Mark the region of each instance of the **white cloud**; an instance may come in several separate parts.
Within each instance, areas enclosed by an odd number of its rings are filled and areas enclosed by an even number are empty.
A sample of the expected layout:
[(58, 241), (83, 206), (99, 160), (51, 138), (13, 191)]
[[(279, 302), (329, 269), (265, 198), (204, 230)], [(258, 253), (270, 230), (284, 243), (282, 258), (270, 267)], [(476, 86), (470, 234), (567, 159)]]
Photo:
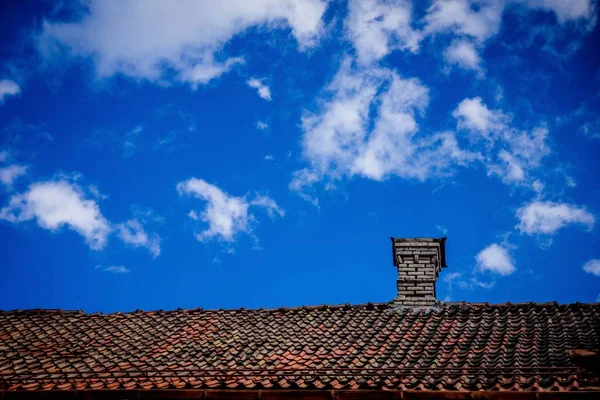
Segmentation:
[(15, 81), (9, 80), (4, 79), (0, 81), (0, 104), (4, 103), (5, 97), (18, 95), (21, 91), (20, 87)]
[[(99, 192), (98, 188), (92, 185), (84, 189), (73, 181), (81, 177), (77, 174), (73, 174), (69, 177), (63, 174), (54, 180), (34, 183), (23, 193), (13, 195), (6, 206), (0, 210), (0, 219), (16, 224), (28, 221), (35, 220), (40, 227), (55, 232), (65, 227), (75, 231), (84, 237), (91, 249), (99, 250), (105, 247), (108, 237), (114, 228), (122, 241), (135, 247), (145, 247), (155, 259), (160, 253), (160, 237), (155, 233), (148, 233), (143, 226), (147, 219), (157, 222), (161, 222), (161, 218), (150, 209), (145, 210), (135, 206), (131, 208), (138, 217), (119, 224), (114, 225), (102, 215), (97, 201), (108, 197)], [(17, 175), (26, 172), (25, 166), (15, 171), (0, 168), (0, 181), (10, 187)]]
[(89, 4), (89, 12), (78, 22), (45, 22), (40, 39), (40, 48), (45, 56), (52, 57), (58, 49), (66, 48), (72, 56), (93, 58), (97, 77), (103, 78), (121, 74), (134, 78), (165, 84), (175, 81), (188, 82), (194, 85), (205, 83), (219, 76), (241, 60), (236, 57), (218, 61), (215, 56), (230, 39), (251, 27), (259, 26), (274, 29), (288, 26), (302, 50), (317, 44), (323, 24), (321, 19), (327, 4), (321, 0), (276, 0), (190, 1), (165, 2), (159, 1), (122, 1), (112, 4), (99, 0), (92, 0)]
[(428, 89), (416, 79), (403, 79), (394, 71), (383, 68), (354, 69), (351, 59), (346, 59), (324, 94), (320, 109), (316, 112), (303, 114), (302, 123), (303, 136), (302, 141), (303, 155), (311, 167), (295, 172), (289, 188), (301, 191), (323, 178), (338, 179), (345, 177), (360, 176), (379, 181), (395, 176), (411, 179), (423, 180), (435, 175), (448, 175), (453, 164), (466, 164), (479, 156), (460, 149), (452, 132), (444, 132), (431, 135), (420, 135), (415, 115), (424, 112), (429, 100)]
[(407, 0), (384, 1), (380, 0), (351, 0), (348, 5), (349, 9), (346, 25), (349, 36), (355, 47), (358, 61), (363, 64), (367, 64), (377, 61), (396, 49), (407, 50), (415, 52), (419, 49), (420, 34), (411, 28), (412, 12), (411, 2)]
[(208, 223), (210, 228), (198, 235), (198, 239), (202, 241), (216, 237), (226, 241), (233, 241), (235, 233), (249, 231), (248, 222), (248, 204), (243, 198), (239, 197), (230, 196), (217, 187), (208, 183), (202, 179), (190, 178), (190, 179), (177, 185), (177, 189), (180, 194), (190, 194), (207, 202), (206, 208), (200, 215), (200, 219)]
[[(483, 73), (480, 57), (476, 48), (481, 46), (500, 31), (503, 13), (509, 0), (478, 1), (468, 0), (434, 0), (421, 21), (422, 30), (415, 30), (412, 26), (412, 6), (410, 0), (350, 0), (348, 6), (349, 11), (345, 23), (347, 34), (354, 46), (358, 62), (364, 65), (371, 64), (381, 59), (396, 49), (417, 52), (422, 39), (428, 36), (440, 34), (451, 34), (455, 39), (444, 53), (447, 62), (465, 69), (476, 71), (480, 77)], [(571, 20), (593, 20), (594, 7), (589, 0), (564, 1), (560, 0), (519, 0), (514, 2), (533, 8), (543, 9), (554, 12), (561, 23)]]
[(543, 126), (538, 127), (529, 132), (516, 129), (509, 125), (511, 117), (500, 110), (491, 110), (485, 105), (480, 97), (464, 99), (453, 112), (453, 116), (457, 121), (457, 128), (468, 133), (468, 139), (474, 143), (484, 142), (481, 151), (484, 155), (483, 161), (490, 175), (497, 175), (504, 183), (531, 187), (536, 192), (544, 185), (540, 180), (533, 177), (532, 172), (540, 167), (542, 159), (550, 154), (551, 150), (547, 144), (548, 130)]
[(96, 265), (95, 269), (116, 274), (125, 274), (130, 273), (130, 270), (123, 266), (112, 266), (104, 267), (100, 265)]
[(63, 180), (33, 183), (25, 193), (12, 196), (8, 205), (0, 210), (0, 219), (14, 223), (18, 223), (31, 220), (35, 220), (40, 227), (55, 232), (65, 226), (77, 232), (84, 237), (89, 246), (95, 250), (102, 249), (105, 245), (111, 229), (109, 222), (103, 216), (96, 201), (86, 198), (84, 191), (76, 184)]
[(447, 234), (448, 230), (446, 227), (440, 225), (436, 225), (436, 229), (443, 235)]
[(586, 122), (580, 128), (584, 135), (592, 139), (596, 140), (600, 140), (600, 119), (597, 119)]
[(295, 172), (289, 187), (317, 206), (318, 200), (310, 191), (314, 184), (323, 180), (331, 181), (359, 176), (378, 181), (384, 180), (394, 176), (409, 179), (423, 180), (452, 174), (456, 166), (469, 166), (475, 161), (483, 162), (489, 175), (497, 175), (504, 183), (529, 188), (539, 193), (545, 185), (534, 174), (551, 150), (547, 143), (549, 132), (543, 125), (526, 132), (510, 126), (511, 116), (500, 110), (488, 108), (479, 97), (463, 99), (452, 113), (457, 122), (458, 132), (474, 146), (467, 151), (459, 145), (459, 138), (452, 132), (420, 132), (417, 118), (425, 112), (429, 99), (428, 88), (415, 79), (404, 79), (394, 71), (384, 68), (355, 66), (352, 59), (346, 58), (332, 81), (326, 88), (315, 112), (305, 112), (302, 119), (302, 155), (310, 165)]
[(448, 286), (451, 287), (453, 282), (454, 282), (461, 278), (462, 277), (462, 273), (460, 272), (452, 272), (450, 273), (444, 274), (443, 277), (444, 282), (448, 283)]
[(478, 134), (482, 137), (488, 140), (494, 140), (500, 131), (506, 128), (509, 117), (499, 110), (491, 110), (485, 105), (480, 97), (464, 99), (453, 112), (453, 116), (457, 121), (458, 127)]
[(456, 35), (469, 36), (481, 43), (498, 33), (504, 8), (504, 1), (493, 1), (478, 3), (478, 7), (473, 7), (472, 1), (466, 0), (435, 0), (428, 10), (424, 18), (425, 26), (424, 30), (425, 34), (433, 34), (450, 32)]
[[(473, 289), (473, 288), (477, 287), (485, 289), (490, 289), (494, 287), (495, 285), (495, 281), (493, 281), (487, 282), (478, 280), (476, 277), (471, 277), (469, 281), (466, 284), (469, 289)], [(460, 283), (462, 287), (463, 286), (465, 285), (465, 281), (461, 281)]]
[(542, 181), (529, 179), (529, 172), (538, 168), (541, 164), (541, 160), (550, 153), (550, 149), (546, 143), (548, 135), (548, 130), (542, 126), (529, 132), (522, 132), (511, 129), (503, 132), (503, 145), (507, 148), (498, 151), (498, 160), (496, 164), (492, 163), (488, 164), (488, 171), (492, 174), (498, 175), (504, 183), (511, 184), (522, 184), (526, 183), (530, 184), (533, 190), (538, 192), (543, 185)]
[(420, 22), (422, 30), (415, 30), (412, 26), (412, 3), (408, 0), (350, 0), (348, 4), (348, 15), (345, 22), (348, 36), (356, 50), (357, 61), (364, 65), (371, 64), (381, 59), (396, 49), (417, 52), (421, 42), (425, 37), (443, 34), (448, 34), (455, 39), (444, 53), (447, 62), (463, 68), (476, 71), (480, 77), (483, 73), (482, 63), (476, 47), (482, 47), (486, 41), (499, 33), (504, 11), (508, 3), (516, 3), (530, 8), (546, 10), (555, 13), (560, 23), (571, 21), (594, 21), (594, 6), (590, 0), (576, 0), (572, 1), (554, 0), (496, 0), (486, 1), (464, 0), (434, 0)]
[(128, 157), (132, 155), (136, 152), (137, 148), (137, 140), (140, 135), (144, 129), (144, 125), (137, 125), (131, 130), (126, 133), (123, 138), (122, 144), (123, 156)]
[(568, 1), (560, 0), (500, 0), (480, 2), (469, 0), (435, 0), (424, 18), (425, 26), (424, 30), (426, 34), (432, 34), (448, 32), (455, 35), (468, 36), (475, 39), (479, 42), (483, 42), (498, 33), (506, 5), (510, 3), (524, 5), (530, 8), (550, 11), (554, 13), (560, 23), (578, 20), (593, 20), (595, 7), (591, 0), (572, 0)]
[(137, 219), (132, 219), (116, 225), (118, 236), (123, 242), (131, 245), (134, 247), (142, 247), (148, 249), (153, 258), (159, 257), (161, 251), (160, 244), (161, 241), (159, 236), (155, 233), (148, 233)]
[(276, 214), (283, 217), (284, 212), (273, 200), (266, 196), (256, 196), (251, 200), (247, 200), (247, 195), (243, 197), (231, 196), (216, 186), (208, 183), (202, 179), (192, 178), (178, 184), (177, 189), (180, 195), (190, 195), (207, 202), (199, 216), (196, 212), (189, 214), (192, 219), (198, 219), (208, 224), (208, 228), (197, 235), (197, 239), (202, 242), (213, 239), (229, 242), (233, 242), (237, 234), (243, 232), (252, 233), (251, 223), (257, 219), (249, 210), (251, 206), (265, 209), (272, 218)]
[(0, 152), (0, 163), (4, 163), (8, 158), (8, 152), (4, 150), (3, 150), (1, 151)]
[(240, 64), (244, 64), (245, 60), (241, 57), (235, 57), (227, 59), (224, 63), (216, 63), (212, 55), (203, 56), (202, 63), (191, 66), (183, 67), (180, 75), (179, 80), (183, 82), (189, 82), (194, 90), (198, 85), (207, 84), (212, 80), (231, 70), (233, 66)]
[(274, 159), (274, 157), (272, 155), (268, 154), (264, 156), (264, 160), (269, 161), (273, 161)]
[(463, 274), (460, 272), (452, 272), (444, 275), (443, 279), (446, 284), (447, 282), (447, 290), (448, 294), (451, 294), (455, 285), (458, 285), (459, 288), (463, 290), (473, 290), (476, 288), (490, 289), (494, 287), (495, 283), (494, 281), (486, 282), (478, 280), (474, 275), (469, 278), (463, 278)]
[[(554, 13), (561, 24), (571, 20), (588, 24), (588, 31), (595, 23), (594, 11), (595, 7), (591, 0), (575, 0), (571, 1), (557, 0), (498, 0), (486, 1), (464, 0), (434, 0), (423, 18), (424, 27), (422, 32), (423, 36), (442, 34), (448, 34), (457, 39), (445, 53), (446, 60), (452, 64), (457, 64), (463, 68), (477, 70), (481, 76), (483, 70), (479, 69), (481, 62), (473, 46), (475, 44), (480, 47), (484, 45), (486, 41), (499, 33), (503, 14), (508, 4), (517, 4), (531, 8), (546, 10)], [(457, 43), (462, 43), (458, 47)]]
[(306, 168), (300, 170), (292, 172), (292, 179), (288, 186), (289, 189), (297, 193), (302, 198), (307, 201), (311, 203), (316, 207), (320, 206), (319, 205), (319, 199), (309, 192), (312, 192), (312, 186), (321, 179), (321, 176), (315, 172)]
[[(516, 269), (512, 260), (506, 248), (494, 243), (488, 246), (476, 255), (477, 269), (482, 272), (489, 271), (493, 273), (505, 276), (513, 273)], [(477, 286), (486, 287), (486, 284), (482, 285)]]
[(0, 182), (10, 189), (17, 178), (26, 175), (27, 171), (27, 166), (19, 165), (11, 165), (6, 167), (0, 168)]
[(251, 200), (247, 203), (251, 206), (256, 206), (264, 208), (267, 212), (270, 217), (272, 218), (276, 216), (282, 217), (286, 216), (284, 210), (279, 207), (275, 201), (267, 196), (263, 195), (257, 195)]
[(103, 200), (108, 198), (109, 196), (102, 193), (100, 191), (97, 186), (93, 185), (86, 186), (88, 191), (92, 196), (93, 197), (99, 200)]
[(600, 276), (600, 259), (591, 259), (583, 266), (583, 270), (588, 273), (590, 273), (596, 276)]
[(268, 124), (267, 123), (262, 121), (258, 121), (256, 125), (256, 128), (259, 130), (264, 130), (268, 128)]
[(488, 166), (490, 173), (498, 175), (506, 183), (522, 182), (525, 178), (525, 172), (519, 160), (506, 150), (500, 150), (498, 157), (500, 161), (500, 164)]
[(270, 101), (271, 99), (271, 95), (270, 88), (266, 85), (265, 85), (261, 79), (252, 78), (247, 81), (249, 87), (257, 89), (258, 96), (265, 100)]
[(528, 164), (535, 166), (538, 166), (542, 158), (551, 153), (546, 143), (549, 131), (544, 127), (539, 127), (532, 130), (531, 132), (513, 131), (505, 135), (503, 139), (508, 143), (513, 154), (523, 160), (529, 160)]
[(529, 7), (538, 8), (554, 12), (560, 24), (570, 21), (581, 19), (588, 20), (594, 17), (595, 6), (591, 0), (571, 0), (567, 1), (561, 0), (526, 0), (526, 3)]
[(582, 207), (565, 203), (556, 203), (548, 201), (534, 201), (519, 208), (516, 213), (520, 223), (516, 227), (520, 232), (531, 235), (534, 234), (542, 234), (551, 235), (555, 233), (560, 229), (570, 224), (577, 224), (582, 225), (589, 229), (593, 228), (595, 221), (595, 217), (584, 208)]
[(481, 65), (482, 61), (475, 46), (472, 42), (464, 40), (454, 40), (449, 47), (445, 50), (444, 55), (447, 62), (452, 65), (456, 65), (460, 68), (477, 72), (480, 77), (484, 74)]

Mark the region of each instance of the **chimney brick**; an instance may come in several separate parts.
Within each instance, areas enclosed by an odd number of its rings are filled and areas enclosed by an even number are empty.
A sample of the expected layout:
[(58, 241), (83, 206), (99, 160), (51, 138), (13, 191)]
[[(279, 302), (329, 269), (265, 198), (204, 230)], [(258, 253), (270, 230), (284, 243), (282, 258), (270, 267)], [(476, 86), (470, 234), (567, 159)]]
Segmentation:
[(441, 269), (445, 267), (445, 244), (446, 238), (391, 238), (393, 247), (393, 256), (394, 264), (398, 270), (397, 286), (398, 294), (394, 301), (396, 305), (413, 307), (434, 306), (439, 303), (436, 298), (435, 285)]

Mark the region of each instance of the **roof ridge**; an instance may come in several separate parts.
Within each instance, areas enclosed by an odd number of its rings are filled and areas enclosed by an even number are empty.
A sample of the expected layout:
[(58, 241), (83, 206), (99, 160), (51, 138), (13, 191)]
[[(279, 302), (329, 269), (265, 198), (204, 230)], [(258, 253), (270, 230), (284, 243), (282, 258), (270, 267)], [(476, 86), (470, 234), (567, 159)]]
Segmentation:
[(305, 305), (290, 307), (283, 306), (279, 307), (267, 308), (262, 307), (258, 308), (247, 308), (243, 307), (235, 308), (205, 309), (201, 307), (186, 309), (181, 308), (169, 310), (143, 310), (139, 309), (131, 311), (118, 311), (105, 313), (101, 311), (91, 312), (85, 312), (81, 309), (77, 310), (49, 309), (38, 308), (32, 309), (26, 309), (0, 310), (0, 315), (5, 314), (75, 314), (98, 315), (114, 315), (137, 314), (147, 314), (174, 313), (181, 312), (185, 313), (202, 312), (231, 312), (250, 311), (279, 312), (305, 310), (330, 309), (373, 308), (385, 309), (391, 307), (391, 302), (383, 303), (377, 303), (367, 302), (369, 303), (349, 304), (351, 303), (329, 305), (327, 304), (311, 305), (309, 306)]
[(600, 305), (600, 302), (590, 302), (588, 303), (584, 302), (560, 303), (557, 301), (535, 302), (536, 301), (522, 302), (510, 302), (510, 301), (502, 303), (476, 302), (456, 301), (452, 301), (448, 302), (442, 302), (442, 305), (454, 306), (462, 305), (480, 307), (482, 306), (491, 307), (523, 306), (529, 305), (542, 306), (575, 306), (579, 305), (588, 306), (596, 306)]
[[(270, 308), (249, 308), (241, 307), (237, 308), (205, 309), (201, 307), (186, 309), (181, 308), (169, 310), (143, 310), (139, 309), (132, 311), (118, 311), (105, 313), (100, 311), (94, 312), (85, 312), (80, 309), (76, 310), (58, 309), (46, 309), (42, 308), (26, 309), (0, 310), (0, 315), (21, 314), (56, 314), (60, 315), (69, 314), (104, 315), (151, 314), (167, 314), (180, 312), (184, 313), (207, 312), (243, 312), (247, 311), (280, 312), (306, 310), (310, 311), (321, 309), (336, 309), (377, 308), (381, 310), (393, 307), (393, 302), (383, 302), (377, 303), (367, 302), (369, 303), (349, 304), (350, 303), (330, 305), (326, 304), (312, 305), (305, 305), (290, 307), (285, 306)], [(593, 302), (587, 303), (577, 302), (573, 303), (543, 302), (515, 302), (497, 303), (491, 304), (487, 302), (480, 302), (453, 301), (449, 302), (441, 302), (439, 307), (454, 307), (458, 306), (479, 307), (490, 307), (488, 308), (519, 306), (542, 306), (546, 307), (553, 306), (600, 306), (600, 302)]]

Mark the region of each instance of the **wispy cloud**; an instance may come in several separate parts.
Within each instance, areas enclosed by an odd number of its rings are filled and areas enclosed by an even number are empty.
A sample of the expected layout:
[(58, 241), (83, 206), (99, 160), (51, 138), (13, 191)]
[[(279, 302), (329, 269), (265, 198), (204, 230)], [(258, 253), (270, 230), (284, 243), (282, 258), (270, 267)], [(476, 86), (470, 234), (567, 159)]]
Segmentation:
[(269, 86), (263, 83), (264, 79), (262, 79), (252, 78), (247, 81), (248, 86), (257, 90), (258, 95), (263, 99), (269, 101), (271, 100), (271, 94)]
[(450, 35), (461, 42), (471, 44), (457, 48), (457, 42), (453, 41), (449, 48), (443, 53), (447, 61), (458, 64), (464, 68), (476, 70), (481, 74), (481, 63), (474, 46), (483, 47), (487, 41), (499, 33), (505, 9), (509, 4), (532, 9), (553, 12), (561, 25), (567, 22), (580, 23), (584, 26), (595, 25), (594, 11), (595, 7), (591, 0), (580, 0), (568, 2), (540, 0), (528, 0), (524, 1), (512, 0), (494, 1), (478, 3), (475, 8), (471, 0), (434, 0), (422, 20), (424, 27), (421, 33), (424, 37), (442, 34)]
[(6, 97), (15, 96), (20, 94), (21, 90), (20, 86), (15, 82), (11, 80), (4, 79), (0, 81), (0, 105), (4, 103)]
[(264, 195), (255, 195), (253, 199), (252, 199), (247, 203), (251, 206), (256, 206), (264, 208), (267, 212), (270, 217), (272, 218), (276, 216), (283, 217), (286, 215), (283, 209), (279, 207), (275, 201), (269, 197)]
[(484, 73), (483, 61), (479, 53), (485, 46), (487, 41), (497, 35), (500, 31), (505, 10), (509, 4), (536, 10), (548, 11), (555, 14), (560, 25), (569, 22), (589, 28), (595, 24), (594, 10), (595, 6), (591, 0), (581, 0), (569, 2), (538, 0), (529, 0), (525, 1), (509, 0), (481, 2), (474, 8), (472, 0), (433, 0), (420, 20), (415, 19), (411, 2), (407, 0), (390, 1), (380, 0), (350, 0), (348, 7), (349, 11), (345, 23), (347, 34), (355, 49), (357, 62), (363, 65), (374, 64), (395, 50), (406, 51), (414, 53), (418, 52), (424, 40), (442, 35), (447, 36), (453, 39), (448, 47), (441, 53), (448, 64), (476, 72), (478, 77), (482, 77)]
[(373, 67), (364, 69), (355, 66), (352, 59), (346, 58), (339, 70), (323, 95), (324, 99), (316, 112), (306, 112), (302, 119), (302, 141), (303, 155), (310, 166), (295, 172), (289, 188), (300, 191), (323, 179), (334, 180), (349, 177), (359, 176), (378, 181), (394, 176), (410, 179), (425, 180), (433, 176), (451, 175), (453, 166), (466, 164), (478, 158), (478, 155), (462, 150), (452, 132), (441, 132), (429, 135), (419, 132), (416, 115), (424, 113), (429, 101), (429, 89), (416, 79), (404, 79), (390, 69)]
[[(160, 236), (156, 233), (148, 232), (144, 226), (150, 222), (154, 223), (161, 222), (159, 217), (154, 214), (152, 210), (138, 207), (132, 207), (134, 218), (119, 224), (113, 224), (102, 214), (99, 202), (109, 197), (102, 194), (96, 186), (83, 187), (78, 183), (83, 177), (79, 174), (59, 174), (52, 180), (34, 182), (24, 192), (12, 195), (7, 205), (0, 209), (0, 219), (15, 224), (33, 221), (39, 226), (52, 232), (57, 232), (64, 228), (70, 229), (82, 235), (90, 248), (94, 250), (105, 249), (110, 235), (115, 231), (120, 240), (134, 247), (146, 248), (155, 259), (160, 253)], [(0, 168), (0, 179), (5, 183), (12, 183), (13, 175), (4, 180), (3, 171)]]
[(585, 263), (584, 267), (583, 265), (583, 270), (586, 272), (600, 277), (600, 259), (592, 259)]
[(476, 289), (491, 289), (496, 285), (494, 280), (487, 281), (483, 281), (479, 279), (474, 273), (469, 276), (464, 276), (463, 272), (451, 272), (443, 275), (443, 280), (447, 286), (447, 298), (443, 301), (451, 301), (454, 291), (457, 288), (461, 290), (467, 290), (472, 291)]
[(256, 124), (256, 128), (259, 130), (264, 130), (268, 128), (268, 124), (267, 123), (262, 121), (258, 121)]
[(161, 249), (160, 245), (161, 240), (157, 233), (148, 233), (137, 219), (132, 219), (116, 225), (118, 236), (123, 242), (132, 246), (146, 248), (154, 259), (160, 255)]
[(475, 71), (479, 77), (483, 77), (482, 60), (475, 45), (472, 42), (464, 40), (454, 40), (451, 44), (444, 52), (444, 56), (446, 60), (450, 65), (454, 65), (466, 70)]
[(120, 74), (139, 80), (143, 79), (165, 85), (175, 82), (189, 83), (192, 87), (209, 82), (243, 61), (239, 56), (222, 59), (216, 55), (231, 38), (253, 26), (260, 26), (273, 29), (288, 26), (301, 48), (308, 48), (316, 44), (322, 29), (322, 16), (326, 8), (325, 2), (318, 0), (310, 0), (299, 2), (292, 0), (271, 1), (267, 0), (224, 2), (215, 0), (184, 3), (177, 7), (162, 2), (148, 3), (141, 7), (136, 2), (121, 2), (110, 5), (100, 0), (87, 2), (88, 11), (79, 22), (61, 22), (45, 21), (39, 44), (41, 51), (50, 60), (63, 49), (69, 49), (68, 54), (77, 57), (89, 57), (94, 62), (97, 78), (105, 78)]
[(20, 177), (26, 175), (28, 166), (24, 165), (18, 165), (11, 165), (4, 167), (0, 167), (0, 182), (5, 185), (8, 189), (12, 189), (14, 182)]
[(131, 273), (129, 269), (123, 266), (119, 266), (115, 265), (111, 266), (107, 266), (105, 267), (101, 265), (97, 265), (94, 269), (115, 274), (126, 274)]
[(519, 223), (516, 227), (520, 232), (530, 235), (537, 234), (552, 235), (564, 227), (571, 224), (581, 225), (588, 229), (593, 228), (595, 221), (595, 217), (583, 207), (565, 203), (558, 203), (547, 201), (533, 201), (524, 205), (517, 210), (517, 216)]
[(208, 225), (207, 229), (196, 235), (197, 239), (202, 242), (214, 239), (226, 242), (233, 242), (239, 233), (252, 233), (251, 222), (256, 222), (256, 216), (251, 212), (251, 208), (265, 209), (271, 218), (277, 215), (282, 217), (285, 213), (272, 199), (263, 195), (253, 196), (247, 195), (240, 197), (230, 195), (218, 187), (198, 178), (191, 178), (178, 184), (177, 189), (180, 195), (190, 195), (207, 202), (200, 214), (192, 210), (188, 215), (195, 220), (201, 220)]
[(586, 137), (587, 137), (594, 140), (600, 140), (600, 118), (585, 122), (581, 127), (580, 129)]
[(491, 110), (485, 105), (480, 97), (463, 99), (452, 114), (457, 121), (457, 125), (459, 129), (463, 129), (476, 134), (487, 140), (495, 140), (499, 135), (502, 130), (506, 129), (510, 117), (499, 110)]
[(440, 225), (436, 225), (436, 229), (443, 235), (447, 234), (448, 230), (448, 229)]
[(542, 187), (543, 183), (532, 174), (541, 166), (542, 160), (552, 152), (547, 143), (548, 129), (542, 125), (530, 131), (523, 131), (510, 126), (511, 117), (502, 111), (489, 109), (480, 97), (464, 99), (453, 112), (452, 116), (456, 119), (458, 130), (466, 132), (471, 143), (478, 148), (483, 156), (480, 160), (485, 164), (489, 175), (497, 176), (505, 183), (511, 185), (525, 186), (537, 191)]
[(379, 0), (350, 0), (349, 5), (349, 10), (346, 24), (348, 35), (352, 41), (357, 53), (357, 60), (362, 64), (369, 64), (377, 61), (384, 57), (394, 50), (398, 49), (416, 52), (419, 48), (421, 34), (412, 28), (412, 7), (410, 1), (401, 1), (391, 2)]
[(428, 10), (423, 20), (425, 21), (424, 34), (431, 35), (442, 33), (451, 33), (457, 36), (468, 37), (480, 43), (497, 34), (499, 30), (504, 6), (504, 2), (490, 2), (482, 4), (476, 8), (471, 6), (471, 3), (467, 0), (435, 0)]
[(124, 157), (128, 157), (134, 154), (137, 150), (137, 143), (136, 143), (138, 136), (142, 133), (144, 128), (143, 125), (137, 125), (132, 129), (125, 134), (122, 143), (122, 151)]

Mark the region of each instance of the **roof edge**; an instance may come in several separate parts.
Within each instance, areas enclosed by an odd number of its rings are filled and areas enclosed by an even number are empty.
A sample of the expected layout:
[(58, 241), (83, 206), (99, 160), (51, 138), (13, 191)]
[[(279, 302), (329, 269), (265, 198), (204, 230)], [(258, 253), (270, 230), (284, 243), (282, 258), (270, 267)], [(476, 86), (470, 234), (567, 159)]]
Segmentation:
[[(260, 311), (267, 312), (282, 312), (291, 311), (327, 309), (354, 309), (358, 308), (383, 310), (396, 308), (392, 302), (380, 303), (370, 303), (350, 304), (340, 304), (332, 305), (324, 304), (307, 306), (307, 305), (288, 307), (283, 306), (275, 308), (243, 308), (245, 307), (227, 309), (223, 308), (219, 309), (204, 309), (200, 307), (187, 309), (161, 310), (147, 310), (121, 311), (104, 313), (100, 311), (96, 312), (85, 312), (81, 310), (51, 309), (45, 309), (41, 308), (33, 309), (26, 309), (0, 310), (0, 315), (21, 314), (57, 314), (106, 315), (151, 314), (190, 313), (209, 312), (213, 313), (224, 312)], [(440, 308), (447, 307), (478, 307), (497, 308), (531, 306), (541, 306), (545, 307), (556, 306), (600, 306), (600, 302), (593, 302), (587, 303), (577, 302), (573, 303), (543, 302), (511, 302), (491, 304), (487, 302), (477, 302), (453, 301), (451, 302), (440, 302)], [(421, 307), (404, 307), (418, 309)]]

